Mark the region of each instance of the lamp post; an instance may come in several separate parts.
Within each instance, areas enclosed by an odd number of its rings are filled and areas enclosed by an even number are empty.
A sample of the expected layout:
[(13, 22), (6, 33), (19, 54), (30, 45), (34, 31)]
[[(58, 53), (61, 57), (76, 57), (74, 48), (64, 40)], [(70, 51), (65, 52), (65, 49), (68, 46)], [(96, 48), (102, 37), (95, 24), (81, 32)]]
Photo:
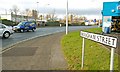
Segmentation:
[(38, 10), (38, 6), (39, 2), (35, 2), (37, 3), (36, 13), (35, 18), (36, 25), (37, 24), (38, 14), (39, 14)]
[(38, 17), (39, 11), (38, 10), (38, 6), (39, 2), (37, 2), (37, 19)]
[(68, 33), (68, 0), (67, 1), (66, 12), (66, 36)]

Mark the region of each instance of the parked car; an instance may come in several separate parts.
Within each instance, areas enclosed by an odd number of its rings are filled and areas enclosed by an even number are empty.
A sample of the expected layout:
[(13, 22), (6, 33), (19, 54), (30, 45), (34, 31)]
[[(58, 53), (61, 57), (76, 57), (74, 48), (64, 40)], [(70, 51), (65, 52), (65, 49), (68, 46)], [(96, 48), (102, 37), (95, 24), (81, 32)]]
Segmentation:
[(7, 26), (1, 23), (0, 24), (0, 37), (5, 38), (9, 38), (12, 33), (13, 35), (14, 31), (12, 29), (12, 27)]
[(32, 30), (34, 32), (36, 29), (36, 24), (33, 22), (23, 21), (25, 22), (20, 22), (18, 25), (13, 27), (13, 30), (16, 32), (23, 32)]

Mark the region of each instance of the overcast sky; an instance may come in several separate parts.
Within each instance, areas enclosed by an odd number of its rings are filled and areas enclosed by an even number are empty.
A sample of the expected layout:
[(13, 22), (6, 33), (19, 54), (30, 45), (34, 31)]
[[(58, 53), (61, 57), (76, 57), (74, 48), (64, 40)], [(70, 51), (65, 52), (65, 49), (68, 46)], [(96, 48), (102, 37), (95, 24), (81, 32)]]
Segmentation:
[[(17, 5), (20, 10), (22, 11), (28, 8), (29, 9), (37, 9), (40, 11), (38, 12), (45, 13), (50, 13), (55, 11), (56, 14), (65, 14), (66, 2), (66, 0), (0, 0), (0, 14), (7, 11), (8, 13), (10, 10), (13, 6), (13, 5)], [(69, 4), (69, 13), (71, 13), (79, 15), (99, 15), (101, 10), (102, 10), (102, 8), (103, 2), (112, 1), (120, 1), (120, 0), (68, 0)], [(40, 3), (37, 3), (38, 2)]]

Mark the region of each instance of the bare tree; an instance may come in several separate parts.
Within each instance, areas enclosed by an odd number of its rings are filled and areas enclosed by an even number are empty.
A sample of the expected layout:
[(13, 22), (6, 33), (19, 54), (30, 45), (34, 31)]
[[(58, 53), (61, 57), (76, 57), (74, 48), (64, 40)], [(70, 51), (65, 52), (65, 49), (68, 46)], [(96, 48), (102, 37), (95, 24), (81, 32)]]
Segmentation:
[(55, 12), (56, 12), (54, 8), (52, 15), (51, 13), (51, 15), (52, 19), (51, 17), (52, 21), (54, 21), (55, 17)]
[(28, 22), (28, 18), (30, 10), (31, 9), (26, 8), (28, 9), (25, 9), (25, 12), (27, 16), (26, 19)]
[(46, 15), (46, 19), (50, 21), (56, 21), (54, 20), (58, 17), (55, 15), (56, 10), (55, 12), (55, 8), (52, 12)]
[(24, 21), (24, 12), (22, 10), (20, 13), (21, 17), (21, 21)]
[(17, 15), (19, 11), (19, 7), (18, 9), (17, 5), (13, 5), (12, 9), (9, 10), (15, 15), (13, 15), (15, 19), (16, 25), (17, 23)]

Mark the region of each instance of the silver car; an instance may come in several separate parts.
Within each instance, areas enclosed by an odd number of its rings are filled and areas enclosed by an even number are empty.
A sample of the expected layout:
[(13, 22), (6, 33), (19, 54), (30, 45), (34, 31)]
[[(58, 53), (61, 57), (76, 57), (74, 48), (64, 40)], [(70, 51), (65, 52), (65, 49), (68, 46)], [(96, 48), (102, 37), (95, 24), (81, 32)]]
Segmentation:
[(0, 23), (0, 37), (5, 38), (9, 38), (12, 33), (13, 35), (14, 31), (11, 29), (13, 28)]

